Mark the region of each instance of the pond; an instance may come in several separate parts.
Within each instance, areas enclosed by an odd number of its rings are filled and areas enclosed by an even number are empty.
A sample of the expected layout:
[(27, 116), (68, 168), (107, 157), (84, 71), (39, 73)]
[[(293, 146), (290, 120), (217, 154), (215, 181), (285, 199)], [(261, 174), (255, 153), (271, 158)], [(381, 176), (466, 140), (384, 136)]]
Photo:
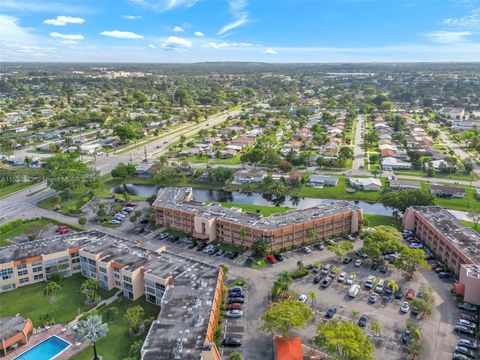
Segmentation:
[(131, 195), (138, 196), (149, 197), (157, 194), (158, 187), (153, 185), (131, 184), (122, 184), (114, 187), (110, 191), (117, 194), (121, 194), (125, 192)]

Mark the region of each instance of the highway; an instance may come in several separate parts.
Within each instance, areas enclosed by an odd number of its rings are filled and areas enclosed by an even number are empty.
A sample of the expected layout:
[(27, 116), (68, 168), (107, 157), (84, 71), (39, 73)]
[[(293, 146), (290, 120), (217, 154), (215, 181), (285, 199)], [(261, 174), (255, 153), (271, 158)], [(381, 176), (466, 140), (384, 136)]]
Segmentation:
[[(238, 109), (213, 116), (195, 126), (180, 130), (174, 129), (158, 137), (158, 139), (146, 144), (120, 154), (113, 153), (97, 155), (94, 167), (103, 175), (108, 173), (119, 163), (127, 163), (131, 161), (134, 163), (141, 163), (145, 158), (145, 148), (148, 160), (167, 152), (169, 145), (179, 140), (182, 135), (188, 138), (203, 129), (208, 129), (226, 121), (229, 116), (233, 117), (239, 115), (242, 110)], [(41, 216), (44, 211), (46, 216), (51, 216), (52, 212), (42, 209), (36, 207), (36, 203), (51, 196), (55, 195), (56, 191), (49, 188), (45, 189), (47, 185), (45, 181), (29, 188), (9, 195), (0, 199), (0, 225), (20, 217), (28, 218), (28, 214), (37, 216)]]

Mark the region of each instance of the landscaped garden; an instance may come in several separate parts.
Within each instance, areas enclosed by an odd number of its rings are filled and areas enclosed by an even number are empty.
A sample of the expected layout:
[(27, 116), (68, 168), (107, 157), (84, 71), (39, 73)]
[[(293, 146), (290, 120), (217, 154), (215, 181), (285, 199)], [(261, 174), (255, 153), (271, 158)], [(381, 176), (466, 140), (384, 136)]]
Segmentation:
[[(55, 298), (55, 302), (51, 303), (49, 298), (43, 294), (47, 283), (43, 282), (25, 286), (12, 291), (0, 293), (0, 317), (19, 315), (31, 319), (35, 326), (41, 326), (44, 322), (43, 318), (47, 315), (51, 315), (54, 319), (56, 323), (65, 323), (73, 320), (76, 316), (94, 306), (85, 304), (86, 297), (81, 290), (81, 285), (86, 279), (78, 273), (72, 276), (63, 278), (60, 282), (61, 289), (56, 292)], [(113, 295), (117, 289), (108, 291), (99, 288), (97, 292), (103, 300)]]

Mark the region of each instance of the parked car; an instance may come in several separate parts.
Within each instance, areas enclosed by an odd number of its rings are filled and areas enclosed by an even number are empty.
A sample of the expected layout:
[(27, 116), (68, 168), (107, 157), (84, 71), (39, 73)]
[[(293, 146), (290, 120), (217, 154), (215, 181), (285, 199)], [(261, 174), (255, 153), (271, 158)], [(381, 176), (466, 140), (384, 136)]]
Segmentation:
[(333, 266), (332, 264), (326, 264), (326, 265), (322, 267), (321, 274), (326, 275), (328, 274)]
[(303, 294), (302, 294), (296, 299), (299, 301), (304, 303), (306, 302), (308, 298), (307, 295)]
[(160, 240), (165, 240), (169, 238), (169, 237), (168, 233), (164, 232), (163, 232), (159, 234), (157, 238)]
[(439, 272), (438, 275), (440, 279), (449, 279), (453, 278), (453, 274), (450, 274), (452, 273), (441, 271), (443, 272)]
[(405, 298), (408, 300), (413, 300), (413, 299), (415, 296), (415, 291), (413, 289), (409, 289), (406, 294)]
[(197, 242), (194, 241), (190, 243), (187, 248), (189, 249), (193, 249), (194, 248), (198, 245)]
[(236, 303), (243, 304), (244, 302), (244, 298), (242, 297), (229, 297), (227, 303), (230, 304)]
[(369, 258), (368, 257), (368, 255), (367, 255), (360, 250), (357, 250), (355, 253), (355, 255), (363, 259)]
[(225, 338), (222, 343), (224, 347), (225, 346), (232, 347), (237, 347), (242, 345), (242, 343), (241, 339), (237, 338)]
[(385, 265), (381, 265), (383, 266), (380, 266), (379, 271), (382, 273), (386, 273), (388, 269), (389, 268)]
[(372, 262), (371, 269), (372, 270), (377, 270), (379, 266), (379, 264), (375, 262), (373, 264)]
[(402, 335), (402, 341), (404, 344), (408, 344), (411, 340), (411, 335), (409, 330), (407, 329), (405, 329)]
[(471, 322), (476, 323), (478, 318), (476, 314), (470, 313), (461, 313), (460, 315), (460, 319), (463, 319)]
[(457, 346), (461, 346), (475, 351), (478, 349), (478, 345), (477, 341), (472, 339), (460, 338), (458, 341)]
[(360, 290), (360, 285), (356, 284), (355, 284), (350, 287), (348, 294), (350, 297), (355, 298), (358, 294)]
[(410, 305), (408, 301), (404, 301), (401, 306), (400, 309), (401, 312), (403, 313), (407, 313), (410, 309)]
[(413, 306), (411, 310), (411, 315), (416, 316), (419, 314), (419, 311), (417, 307)]
[(230, 318), (239, 318), (243, 316), (243, 311), (239, 310), (230, 310), (225, 313), (225, 317)]
[(464, 302), (465, 303), (459, 303), (458, 306), (460, 309), (471, 312), (476, 312), (478, 311), (478, 307), (472, 304)]
[(368, 289), (372, 289), (374, 284), (375, 277), (373, 275), (369, 275), (366, 281), (365, 282), (364, 287)]
[(324, 316), (327, 318), (332, 318), (335, 314), (337, 310), (335, 306), (330, 306), (325, 312)]
[(358, 259), (354, 262), (354, 266), (356, 267), (360, 267), (362, 265), (363, 261), (362, 259)]
[(321, 251), (324, 250), (325, 246), (323, 243), (317, 243), (312, 246), (317, 250)]
[(321, 278), (319, 275), (316, 275), (314, 278), (314, 284), (316, 284), (320, 282)]
[(384, 256), (384, 259), (389, 262), (393, 262), (396, 258), (395, 254), (388, 254)]
[(121, 223), (121, 221), (114, 219), (111, 220), (107, 223), (112, 224), (113, 224), (117, 225)]
[(469, 336), (473, 336), (475, 335), (475, 331), (472, 329), (468, 327), (460, 325), (456, 325), (454, 329), (455, 332), (459, 334), (464, 334)]
[(475, 359), (475, 352), (470, 349), (467, 348), (462, 346), (456, 346), (454, 350), (454, 353), (458, 353), (466, 356), (471, 359)]
[(304, 253), (309, 254), (312, 252), (311, 248), (307, 246), (306, 247), (302, 247), (301, 249)]
[(345, 257), (343, 261), (343, 264), (347, 264), (351, 262), (353, 259), (350, 257)]
[(325, 241), (327, 245), (331, 245), (335, 244), (335, 240), (334, 242), (332, 239), (328, 239)]
[(342, 272), (337, 278), (337, 281), (340, 282), (344, 282), (346, 278), (347, 274), (346, 272)]
[(234, 304), (228, 304), (226, 308), (228, 310), (241, 310), (242, 304), (236, 303), (232, 303)]
[(368, 322), (369, 318), (366, 314), (364, 314), (359, 318), (358, 323), (358, 325), (361, 327), (365, 327)]
[(352, 285), (356, 277), (356, 273), (350, 273), (349, 277), (347, 278), (346, 283), (348, 285)]
[(465, 326), (470, 328), (474, 330), (476, 329), (476, 324), (467, 320), (461, 319), (460, 318), (457, 322), (457, 325)]
[(399, 289), (397, 291), (394, 296), (396, 300), (402, 299), (404, 295), (404, 291), (403, 288), (399, 287)]
[(266, 259), (269, 263), (274, 264), (276, 263), (276, 260), (274, 256), (273, 255), (269, 255), (265, 257), (267, 258)]
[(322, 285), (320, 285), (324, 288), (327, 288), (331, 283), (332, 282), (332, 278), (331, 278), (327, 276), (322, 282)]
[(373, 292), (369, 295), (368, 302), (373, 304), (374, 303), (377, 301), (378, 295), (377, 293)]
[(383, 293), (385, 285), (385, 282), (382, 278), (375, 287), (374, 291), (380, 294)]
[(238, 257), (239, 256), (239, 252), (238, 251), (234, 251), (230, 256), (229, 258), (232, 260)]
[(284, 260), (284, 258), (282, 254), (275, 254), (274, 256), (277, 261), (281, 261), (280, 262)]

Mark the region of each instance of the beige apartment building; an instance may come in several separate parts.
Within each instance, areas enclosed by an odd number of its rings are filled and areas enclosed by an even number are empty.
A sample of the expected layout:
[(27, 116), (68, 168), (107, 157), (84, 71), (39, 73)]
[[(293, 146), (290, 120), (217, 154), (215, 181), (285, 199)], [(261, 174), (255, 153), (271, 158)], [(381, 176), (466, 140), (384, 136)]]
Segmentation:
[(210, 241), (217, 240), (226, 243), (250, 248), (256, 241), (264, 241), (268, 243), (271, 251), (280, 251), (336, 236), (351, 234), (361, 230), (363, 214), (361, 209), (347, 202), (338, 201), (305, 209), (296, 210), (281, 214), (264, 217), (256, 213), (244, 212), (240, 209), (223, 207), (216, 205), (207, 205), (192, 200), (192, 188), (161, 188), (158, 193), (157, 198), (153, 206), (156, 212), (156, 220), (159, 225), (171, 229), (179, 230), (191, 234), (194, 238)]
[(0, 248), (0, 291), (13, 291), (18, 287), (49, 279), (56, 271), (66, 277), (80, 272), (84, 277), (97, 280), (101, 288), (108, 289), (120, 289), (126, 298), (133, 300), (143, 297), (149, 302), (158, 305), (161, 309), (157, 319), (152, 324), (142, 350), (142, 359), (167, 359), (173, 352), (182, 359), (204, 359), (221, 360), (220, 354), (214, 342), (214, 334), (218, 324), (218, 318), (224, 292), (222, 271), (217, 267), (165, 251), (164, 246), (152, 251), (139, 248), (134, 242), (96, 231), (90, 231), (57, 236), (52, 238)]
[(478, 265), (480, 264), (480, 234), (474, 230), (459, 223), (457, 219), (445, 209), (434, 206), (415, 206), (406, 209), (403, 221), (403, 225), (405, 229), (414, 230), (417, 237), (421, 239), (446, 265), (450, 269), (459, 277), (459, 284), (464, 287), (464, 295), (465, 301), (478, 305), (480, 305), (480, 278)]

